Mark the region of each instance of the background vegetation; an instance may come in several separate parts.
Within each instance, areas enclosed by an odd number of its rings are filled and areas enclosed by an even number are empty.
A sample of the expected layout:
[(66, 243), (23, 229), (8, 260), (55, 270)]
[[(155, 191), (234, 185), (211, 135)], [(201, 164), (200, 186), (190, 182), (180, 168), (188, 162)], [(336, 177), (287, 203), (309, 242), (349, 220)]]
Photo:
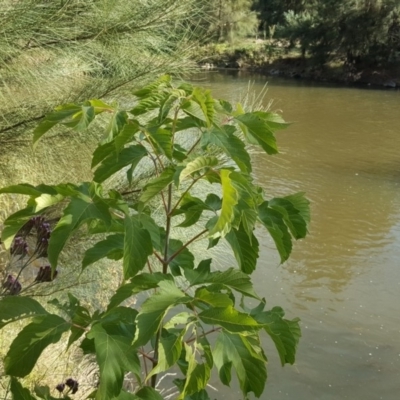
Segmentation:
[[(309, 1), (277, 0), (256, 0), (252, 2), (241, 1), (235, 2), (236, 7), (230, 7), (231, 1), (221, 1), (225, 6), (224, 12), (219, 15), (217, 4), (214, 11), (217, 21), (212, 27), (219, 26), (220, 30), (214, 29), (208, 45), (204, 49), (209, 61), (225, 67), (238, 67), (265, 68), (273, 62), (276, 68), (285, 69), (285, 63), (275, 62), (283, 59), (287, 61), (287, 68), (299, 67), (292, 73), (298, 77), (304, 74), (304, 66), (312, 66), (319, 69), (324, 66), (341, 67), (342, 80), (356, 80), (361, 78), (356, 74), (366, 69), (375, 69), (380, 73), (385, 69), (392, 70), (385, 79), (399, 78), (400, 42), (400, 0), (313, 0)], [(312, 78), (318, 78), (318, 74), (307, 74)], [(224, 42), (229, 44), (223, 48), (219, 45)], [(323, 77), (330, 79), (329, 75), (325, 72)], [(230, 32), (230, 27), (236, 27)]]

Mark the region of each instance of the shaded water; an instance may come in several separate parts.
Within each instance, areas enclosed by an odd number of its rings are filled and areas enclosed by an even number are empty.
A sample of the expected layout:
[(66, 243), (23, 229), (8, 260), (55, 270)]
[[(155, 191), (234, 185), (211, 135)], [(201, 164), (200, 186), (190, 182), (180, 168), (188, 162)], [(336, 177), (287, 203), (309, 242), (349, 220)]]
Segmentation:
[[(278, 142), (281, 154), (272, 157), (259, 154), (254, 155), (256, 179), (270, 197), (304, 190), (311, 201), (312, 217), (309, 236), (304, 240), (296, 243), (291, 259), (281, 267), (270, 237), (262, 234), (262, 254), (260, 263), (253, 277), (259, 293), (265, 297), (270, 306), (281, 305), (287, 312), (288, 317), (300, 316), (303, 335), (300, 343), (296, 365), (281, 368), (273, 347), (266, 339), (266, 350), (269, 357), (269, 382), (262, 398), (274, 400), (287, 399), (400, 399), (400, 126), (399, 122), (400, 92), (330, 87), (294, 81), (269, 78), (266, 103), (273, 98), (272, 110), (282, 109), (285, 120), (295, 122), (288, 129), (278, 133)], [(254, 81), (253, 90), (260, 92), (266, 81), (265, 77), (232, 72), (227, 74), (209, 73), (198, 78), (204, 78), (216, 97), (236, 98), (247, 90), (249, 80)], [(227, 391), (224, 399), (234, 398)]]

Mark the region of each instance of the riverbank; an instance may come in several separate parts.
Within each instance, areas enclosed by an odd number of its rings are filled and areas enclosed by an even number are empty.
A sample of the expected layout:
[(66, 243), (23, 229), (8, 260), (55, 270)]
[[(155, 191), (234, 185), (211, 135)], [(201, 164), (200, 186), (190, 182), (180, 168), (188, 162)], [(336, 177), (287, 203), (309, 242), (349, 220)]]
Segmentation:
[(299, 49), (288, 50), (285, 41), (276, 41), (272, 42), (259, 40), (235, 46), (229, 46), (225, 44), (215, 44), (207, 46), (202, 49), (202, 56), (199, 65), (202, 69), (210, 70), (215, 69), (232, 69), (245, 70), (264, 73), (271, 76), (279, 76), (287, 78), (299, 79), (342, 84), (370, 86), (378, 88), (400, 88), (400, 63), (389, 66), (347, 65), (343, 60), (335, 59), (323, 64), (309, 57), (302, 58)]

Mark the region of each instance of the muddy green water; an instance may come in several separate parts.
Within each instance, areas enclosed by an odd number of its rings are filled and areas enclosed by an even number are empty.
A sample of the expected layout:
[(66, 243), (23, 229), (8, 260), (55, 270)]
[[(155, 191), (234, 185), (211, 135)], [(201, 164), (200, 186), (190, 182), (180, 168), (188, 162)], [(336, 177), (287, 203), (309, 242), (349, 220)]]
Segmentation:
[[(265, 337), (265, 348), (270, 361), (268, 370), (269, 380), (262, 399), (274, 400), (333, 399), (395, 400), (400, 398), (400, 91), (382, 91), (324, 86), (301, 82), (233, 73), (206, 73), (195, 77), (199, 84), (210, 87), (217, 97), (236, 99), (245, 94), (250, 80), (257, 94), (269, 79), (266, 103), (274, 99), (272, 109), (282, 110), (286, 120), (294, 122), (292, 126), (277, 135), (281, 154), (274, 156), (254, 155), (256, 179), (270, 197), (304, 190), (312, 203), (312, 221), (308, 238), (296, 244), (290, 261), (281, 266), (270, 238), (260, 230), (262, 254), (254, 279), (258, 292), (267, 299), (269, 306), (280, 305), (286, 309), (288, 317), (301, 317), (302, 335), (296, 365), (281, 368), (273, 344)], [(81, 153), (78, 160), (71, 159), (75, 150), (67, 157), (62, 157), (67, 142), (58, 138), (51, 143), (56, 149), (47, 153), (46, 147), (32, 160), (29, 142), (3, 144), (0, 156), (0, 185), (24, 181), (39, 183), (39, 177), (48, 176), (47, 182), (66, 181), (78, 175), (84, 178), (90, 175), (85, 157), (90, 153), (91, 144), (74, 141), (74, 147)], [(212, 384), (218, 387), (218, 393), (209, 393), (216, 399), (241, 399), (234, 385), (234, 393), (220, 386), (214, 378)], [(3, 218), (14, 206), (0, 204)]]
[[(294, 122), (292, 126), (277, 135), (281, 154), (273, 156), (254, 155), (256, 179), (271, 197), (304, 190), (312, 203), (312, 220), (309, 237), (296, 243), (290, 261), (281, 266), (270, 238), (261, 232), (262, 252), (261, 261), (254, 275), (255, 285), (270, 306), (279, 305), (284, 307), (289, 317), (300, 316), (303, 333), (295, 365), (281, 368), (275, 351), (266, 338), (265, 346), (269, 359), (269, 381), (262, 399), (278, 400), (329, 399), (400, 399), (400, 91), (382, 91), (324, 86), (290, 80), (274, 79), (232, 72), (227, 74), (209, 73), (197, 77), (209, 85), (215, 96), (233, 99), (246, 92), (250, 79), (256, 92), (260, 91), (268, 79), (268, 90), (265, 103), (273, 99), (272, 109), (283, 110), (284, 119)], [(222, 389), (225, 395), (215, 394), (215, 398), (240, 399), (239, 393), (233, 397)]]

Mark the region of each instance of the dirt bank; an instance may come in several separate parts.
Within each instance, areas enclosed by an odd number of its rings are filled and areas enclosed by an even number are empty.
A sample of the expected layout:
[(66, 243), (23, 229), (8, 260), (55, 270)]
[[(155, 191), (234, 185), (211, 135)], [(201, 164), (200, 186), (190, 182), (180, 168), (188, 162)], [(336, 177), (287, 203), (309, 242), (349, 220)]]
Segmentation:
[(208, 53), (199, 64), (203, 69), (222, 69), (229, 68), (261, 72), (267, 75), (280, 76), (290, 78), (355, 85), (366, 85), (378, 88), (400, 88), (400, 65), (385, 66), (351, 65), (346, 65), (343, 61), (339, 60), (331, 61), (322, 65), (309, 58), (304, 59), (299, 56), (287, 54), (281, 51), (280, 55), (271, 55), (264, 51), (251, 51), (243, 49), (228, 49), (223, 52), (217, 53)]

